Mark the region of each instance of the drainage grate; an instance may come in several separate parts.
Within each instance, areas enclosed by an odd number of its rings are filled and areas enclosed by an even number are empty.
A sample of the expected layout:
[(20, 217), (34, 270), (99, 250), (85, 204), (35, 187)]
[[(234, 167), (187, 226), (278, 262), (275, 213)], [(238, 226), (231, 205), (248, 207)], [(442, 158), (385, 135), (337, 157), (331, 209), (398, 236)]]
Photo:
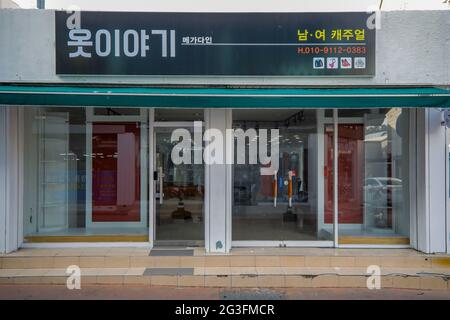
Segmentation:
[(152, 251), (151, 249), (149, 256), (193, 256), (194, 254), (194, 250), (190, 249), (179, 249), (181, 250), (173, 249), (153, 249)]
[(194, 268), (146, 268), (143, 274), (144, 276), (159, 275), (168, 275), (172, 276), (179, 275), (193, 275), (194, 273)]

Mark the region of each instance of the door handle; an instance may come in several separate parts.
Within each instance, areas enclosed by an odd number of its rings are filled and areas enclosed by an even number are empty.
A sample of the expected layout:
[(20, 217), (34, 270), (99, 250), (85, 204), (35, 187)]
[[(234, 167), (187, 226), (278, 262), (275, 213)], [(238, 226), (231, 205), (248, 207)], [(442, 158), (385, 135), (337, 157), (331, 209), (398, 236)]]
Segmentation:
[(277, 196), (278, 190), (277, 175), (277, 171), (274, 171), (273, 182), (272, 181), (273, 187), (273, 204), (275, 208), (277, 205)]
[(159, 187), (159, 203), (162, 204), (163, 204), (163, 196), (164, 198), (163, 189), (163, 180), (164, 176), (163, 169), (161, 166), (158, 169)]

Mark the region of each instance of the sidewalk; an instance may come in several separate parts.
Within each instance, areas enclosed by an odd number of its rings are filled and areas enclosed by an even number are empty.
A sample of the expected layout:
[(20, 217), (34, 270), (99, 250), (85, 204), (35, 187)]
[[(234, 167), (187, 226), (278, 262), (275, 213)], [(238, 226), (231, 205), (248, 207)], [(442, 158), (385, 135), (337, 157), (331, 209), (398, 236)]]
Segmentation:
[(282, 299), (311, 300), (315, 299), (324, 300), (330, 299), (349, 300), (359, 300), (364, 299), (377, 300), (381, 299), (394, 300), (399, 299), (416, 300), (439, 299), (450, 300), (450, 291), (439, 291), (392, 289), (373, 290), (363, 289), (341, 289), (329, 288), (323, 289), (313, 288), (255, 289), (230, 289), (208, 288), (191, 288), (187, 287), (181, 288), (163, 287), (129, 286), (86, 286), (78, 290), (68, 290), (65, 286), (55, 285), (51, 286), (41, 285), (32, 285), (28, 286), (18, 285), (0, 285), (0, 300), (9, 299), (45, 299), (66, 300), (89, 299), (112, 300), (116, 299), (159, 300), (244, 300), (277, 300)]

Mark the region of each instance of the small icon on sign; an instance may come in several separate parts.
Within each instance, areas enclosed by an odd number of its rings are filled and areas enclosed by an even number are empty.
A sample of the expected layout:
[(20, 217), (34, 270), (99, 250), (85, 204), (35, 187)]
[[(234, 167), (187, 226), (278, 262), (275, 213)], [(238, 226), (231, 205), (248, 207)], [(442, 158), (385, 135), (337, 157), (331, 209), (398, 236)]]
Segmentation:
[(330, 57), (328, 58), (327, 59), (327, 69), (337, 69), (338, 67), (338, 58), (336, 57)]
[(325, 68), (325, 64), (324, 59), (323, 57), (314, 57), (313, 60), (313, 68), (316, 69), (323, 69)]
[(355, 57), (354, 60), (354, 68), (357, 69), (362, 69), (366, 68), (366, 58), (364, 57)]
[(348, 57), (341, 57), (340, 60), (341, 64), (341, 68), (344, 69), (351, 69), (352, 67), (352, 58)]

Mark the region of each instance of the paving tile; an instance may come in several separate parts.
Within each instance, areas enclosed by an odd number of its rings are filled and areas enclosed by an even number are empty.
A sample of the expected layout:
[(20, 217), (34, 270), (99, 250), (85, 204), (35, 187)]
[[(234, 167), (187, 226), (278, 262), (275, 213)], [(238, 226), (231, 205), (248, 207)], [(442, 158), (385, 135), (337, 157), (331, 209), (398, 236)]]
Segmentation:
[(231, 287), (231, 276), (227, 275), (217, 275), (219, 276), (213, 275), (206, 275), (205, 278), (205, 287), (223, 287), (221, 288), (227, 287)]
[(146, 269), (146, 268), (141, 267), (143, 268), (128, 268), (127, 272), (126, 273), (127, 276), (142, 276), (144, 273)]
[(330, 266), (333, 267), (354, 267), (355, 265), (355, 258), (353, 257), (347, 256), (344, 256), (340, 257), (331, 257), (330, 260)]
[(17, 277), (17, 276), (13, 278), (14, 280), (14, 284), (28, 285), (41, 284), (42, 284), (42, 277), (40, 276), (23, 276)]
[(0, 269), (0, 277), (3, 278), (8, 277), (12, 277), (19, 273), (22, 270), (20, 269)]
[(205, 283), (205, 277), (201, 275), (179, 275), (177, 281), (177, 285), (181, 287), (204, 287)]
[(258, 283), (257, 276), (236, 275), (232, 275), (231, 278), (232, 279), (231, 281), (232, 287), (254, 287), (254, 288), (258, 287)]
[(230, 267), (230, 261), (228, 256), (206, 256), (205, 259), (205, 267)]
[(420, 284), (420, 277), (406, 276), (393, 276), (393, 286), (394, 288), (403, 289), (420, 289), (421, 285)]
[(128, 268), (101, 268), (97, 274), (97, 276), (122, 276), (128, 273)]
[(179, 257), (167, 256), (160, 256), (158, 257), (150, 257), (153, 261), (153, 266), (156, 267), (168, 267), (175, 268), (180, 267), (180, 259)]
[(104, 257), (90, 256), (81, 256), (80, 259), (79, 266), (82, 268), (98, 268), (105, 267), (105, 259)]
[(104, 276), (97, 276), (96, 279), (96, 283), (102, 285), (123, 285), (124, 281), (124, 276), (122, 275), (112, 275), (110, 276), (106, 275)]
[(0, 285), (13, 284), (14, 284), (14, 278), (12, 277), (0, 277)]
[(368, 266), (375, 265), (380, 266), (380, 257), (374, 256), (370, 257), (355, 257), (354, 264), (355, 267), (363, 267), (367, 268)]
[(281, 267), (282, 271), (283, 274), (288, 275), (299, 275), (304, 274), (305, 268), (303, 267)]
[(83, 250), (82, 249), (74, 248), (67, 248), (59, 250), (58, 250), (55, 256), (56, 257), (78, 257), (82, 256), (83, 252)]
[(135, 249), (137, 248), (111, 248), (103, 255), (108, 256), (129, 256), (134, 255)]
[(280, 267), (280, 257), (278, 256), (256, 256), (255, 259), (255, 266), (258, 267)]
[(105, 267), (110, 268), (126, 268), (130, 267), (130, 257), (128, 256), (122, 256), (116, 255), (118, 256), (106, 256), (104, 262)]
[(58, 268), (54, 268), (52, 269), (47, 269), (47, 272), (45, 273), (45, 277), (63, 277), (67, 278), (69, 276), (66, 272), (66, 269)]
[(229, 275), (231, 274), (231, 270), (230, 267), (207, 267), (203, 268), (199, 268), (199, 270), (203, 270), (203, 274), (206, 275)]
[(346, 276), (340, 275), (338, 278), (338, 285), (339, 287), (348, 288), (367, 288), (367, 279), (368, 277), (362, 275), (360, 276)]
[(336, 275), (317, 275), (312, 278), (312, 287), (321, 288), (339, 287), (338, 286), (338, 276)]
[(250, 274), (251, 275), (256, 275), (257, 273), (257, 271), (255, 267), (231, 267), (229, 268), (231, 276), (232, 275), (241, 275), (245, 274), (246, 275)]
[(383, 267), (403, 267), (407, 266), (407, 264), (405, 258), (406, 257), (389, 256), (385, 256), (380, 258), (380, 266)]
[(256, 267), (257, 274), (260, 275), (284, 275), (284, 271), (282, 267)]
[(450, 268), (450, 256), (446, 257), (433, 257), (432, 260), (432, 268)]
[(156, 275), (155, 275), (152, 275), (151, 278), (151, 285), (154, 286), (177, 286), (177, 282), (178, 282), (177, 276)]
[(233, 267), (255, 267), (255, 262), (256, 260), (254, 256), (231, 256), (230, 258), (229, 256), (230, 266)]
[(284, 275), (259, 275), (257, 278), (258, 287), (268, 288), (267, 287), (277, 288), (281, 288), (285, 287), (285, 279)]
[(154, 249), (150, 251), (149, 255), (152, 256), (193, 256), (194, 254), (194, 250), (192, 249), (185, 250), (167, 249), (168, 250), (162, 249)]
[(149, 254), (151, 250), (148, 248), (135, 248), (134, 252), (133, 252), (132, 256), (149, 256)]
[(305, 259), (305, 267), (330, 267), (331, 265), (331, 258), (329, 257), (323, 256), (325, 257), (319, 256), (306, 256)]
[(180, 257), (180, 267), (204, 267), (205, 265), (205, 257), (201, 256), (193, 256), (191, 257), (187, 256), (184, 256)]
[(57, 285), (66, 285), (67, 283), (68, 278), (67, 277), (57, 276), (44, 276), (46, 277), (42, 277), (41, 280), (40, 284)]
[(92, 257), (90, 256), (97, 257), (103, 257), (107, 255), (110, 249), (111, 248), (83, 248), (81, 252), (81, 256), (86, 257)]
[(102, 273), (102, 269), (104, 268), (81, 268), (81, 276), (83, 277), (87, 277), (96, 276)]
[(388, 275), (381, 277), (381, 288), (392, 288), (394, 287), (394, 283), (393, 282), (394, 276)]
[(432, 266), (432, 258), (428, 257), (418, 256), (412, 256), (410, 257), (405, 257), (405, 267), (416, 267), (431, 268)]
[(98, 284), (97, 281), (97, 276), (93, 275), (85, 276), (82, 275), (81, 280), (81, 287), (83, 287), (83, 285), (94, 285)]
[(4, 258), (2, 265), (4, 265), (2, 267), (6, 269), (22, 269), (29, 268), (30, 266), (31, 258), (27, 257), (6, 257), (8, 258)]
[(290, 287), (299, 288), (297, 287), (303, 288), (307, 288), (312, 287), (312, 278), (311, 276), (291, 275), (285, 275), (285, 285), (286, 287)]
[(144, 270), (144, 275), (148, 276), (159, 275), (169, 275), (173, 276), (178, 275), (194, 275), (194, 268), (146, 268), (145, 272)]
[(204, 256), (206, 255), (206, 251), (205, 248), (202, 248), (198, 247), (200, 248), (196, 248), (192, 249), (194, 250), (194, 256)]
[(124, 281), (123, 279), (124, 285), (142, 285), (149, 286), (151, 283), (151, 278), (150, 276), (134, 275), (128, 275), (128, 274), (124, 276)]
[(153, 267), (154, 265), (154, 259), (150, 257), (146, 256), (134, 256), (130, 257), (130, 267)]
[(305, 257), (303, 256), (282, 256), (278, 259), (280, 259), (280, 265), (283, 267), (304, 267), (305, 265)]
[(449, 281), (441, 277), (437, 277), (425, 276), (420, 278), (420, 288), (426, 290), (447, 290), (447, 283)]
[(45, 275), (45, 274), (49, 272), (49, 269), (39, 269), (35, 268), (37, 269), (22, 269), (18, 271), (15, 275), (15, 277), (41, 277)]
[(54, 258), (53, 267), (54, 268), (66, 268), (70, 266), (75, 265), (79, 266), (80, 262), (80, 258), (78, 257), (60, 257), (58, 256)]

